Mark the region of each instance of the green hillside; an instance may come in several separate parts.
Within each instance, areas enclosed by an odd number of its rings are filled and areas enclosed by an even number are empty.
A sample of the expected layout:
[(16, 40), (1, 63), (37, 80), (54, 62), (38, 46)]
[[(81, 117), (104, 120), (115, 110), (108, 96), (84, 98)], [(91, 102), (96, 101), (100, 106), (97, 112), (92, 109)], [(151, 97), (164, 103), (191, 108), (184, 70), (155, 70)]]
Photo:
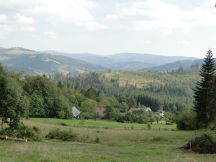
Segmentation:
[(198, 73), (171, 73), (149, 72), (106, 72), (102, 73), (95, 73), (85, 74), (73, 77), (66, 77), (56, 76), (55, 80), (59, 81), (60, 80), (66, 85), (72, 88), (80, 88), (85, 91), (89, 89), (89, 88), (93, 88), (96, 92), (100, 93), (104, 93), (108, 95), (113, 96), (120, 98), (124, 96), (131, 102), (132, 102), (134, 97), (136, 101), (134, 103), (131, 103), (131, 106), (134, 104), (149, 104), (144, 102), (146, 101), (138, 102), (141, 100), (147, 100), (146, 97), (149, 97), (159, 103), (157, 105), (155, 109), (163, 108), (166, 107), (166, 109), (178, 109), (178, 107), (188, 108), (192, 108), (193, 104), (193, 89), (196, 83), (199, 79)]

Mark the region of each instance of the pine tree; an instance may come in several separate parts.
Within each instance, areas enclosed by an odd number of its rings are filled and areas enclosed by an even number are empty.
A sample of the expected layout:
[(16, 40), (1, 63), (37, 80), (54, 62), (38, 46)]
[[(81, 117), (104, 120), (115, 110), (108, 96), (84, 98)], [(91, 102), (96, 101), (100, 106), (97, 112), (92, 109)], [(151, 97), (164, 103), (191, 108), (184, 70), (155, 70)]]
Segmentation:
[(210, 102), (211, 103), (210, 107), (210, 111), (209, 109), (210, 113), (210, 127), (216, 129), (216, 92), (215, 94), (216, 90), (216, 77), (215, 75), (213, 82), (213, 88), (212, 92), (214, 96)]
[(212, 105), (211, 107), (211, 102), (214, 97), (213, 88), (213, 83), (215, 68), (215, 64), (212, 52), (213, 51), (209, 50), (205, 58), (201, 68), (200, 71), (201, 80), (197, 82), (197, 84), (194, 90), (194, 99), (195, 97), (194, 106), (194, 111), (198, 112), (197, 113), (198, 127), (202, 128), (206, 128), (211, 120), (211, 112)]

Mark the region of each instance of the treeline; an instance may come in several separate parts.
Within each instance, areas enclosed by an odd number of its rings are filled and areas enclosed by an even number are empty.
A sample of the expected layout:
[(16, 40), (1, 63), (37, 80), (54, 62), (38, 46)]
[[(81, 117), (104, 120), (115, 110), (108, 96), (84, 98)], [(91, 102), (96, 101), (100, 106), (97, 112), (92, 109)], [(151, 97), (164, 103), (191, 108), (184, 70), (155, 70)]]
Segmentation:
[(55, 82), (51, 81), (45, 76), (33, 76), (25, 77), (18, 73), (14, 72), (5, 72), (1, 66), (0, 67), (0, 116), (2, 120), (2, 124), (7, 123), (15, 126), (22, 117), (41, 117), (64, 118), (71, 118), (72, 116), (71, 111), (71, 107), (78, 105), (78, 101), (74, 94), (73, 90), (65, 87), (58, 87)]
[(172, 72), (170, 73), (148, 72), (113, 72), (109, 73), (97, 73), (83, 74), (78, 76), (70, 77), (72, 76), (55, 75), (52, 79), (61, 84), (73, 89), (80, 89), (85, 92), (91, 89), (91, 91), (95, 91), (95, 95), (101, 94), (105, 94), (107, 96), (114, 97), (119, 103), (123, 104), (127, 104), (126, 108), (133, 106), (139, 107), (143, 105), (150, 107), (155, 111), (163, 109), (163, 110), (175, 113), (184, 109), (192, 108), (193, 104), (193, 93), (192, 89), (194, 88), (196, 82), (199, 78), (198, 73), (180, 73), (182, 74)]

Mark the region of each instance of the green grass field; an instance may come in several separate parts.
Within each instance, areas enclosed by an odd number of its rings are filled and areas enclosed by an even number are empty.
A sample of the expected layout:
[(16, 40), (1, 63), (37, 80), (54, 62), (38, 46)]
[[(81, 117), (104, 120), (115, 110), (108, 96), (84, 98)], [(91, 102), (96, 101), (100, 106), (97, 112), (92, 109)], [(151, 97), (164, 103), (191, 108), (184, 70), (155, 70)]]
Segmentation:
[[(93, 120), (70, 120), (58, 119), (40, 118), (34, 118), (30, 120), (46, 123), (55, 124), (62, 124), (62, 123), (66, 124), (70, 126), (79, 127), (95, 128), (116, 129), (147, 129), (147, 125), (145, 124), (127, 123), (123, 123), (110, 121), (98, 120), (97, 121)], [(164, 121), (162, 121), (158, 123), (160, 124), (154, 123), (151, 126), (152, 129), (157, 129), (157, 130), (161, 129), (168, 130), (176, 130), (176, 125), (165, 125)]]
[[(199, 161), (201, 162), (206, 161), (215, 162), (216, 158), (216, 155), (206, 154), (200, 154), (186, 153), (180, 150), (179, 147), (186, 143), (190, 139), (206, 131), (179, 131), (175, 130), (176, 125), (153, 124), (151, 130), (148, 130), (146, 124), (132, 124), (120, 123), (105, 121), (81, 121), (71, 120), (49, 119), (30, 119), (24, 121), (25, 124), (31, 126), (36, 126), (40, 129), (42, 134), (45, 135), (52, 129), (57, 128), (64, 130), (71, 130), (79, 136), (81, 142), (66, 142), (55, 140), (45, 140), (41, 142), (32, 142), (22, 143), (7, 141), (0, 141), (0, 162), (10, 161), (12, 162), (37, 161), (50, 162), (54, 161), (59, 162), (71, 162), (69, 161), (82, 162), (104, 161), (113, 162), (139, 162), (147, 161), (152, 162), (156, 161), (165, 162), (169, 161), (180, 162), (194, 162)], [(94, 142), (96, 138), (100, 139), (99, 143)], [(215, 132), (206, 132), (210, 133), (216, 137)], [(67, 126), (61, 124), (66, 122)]]

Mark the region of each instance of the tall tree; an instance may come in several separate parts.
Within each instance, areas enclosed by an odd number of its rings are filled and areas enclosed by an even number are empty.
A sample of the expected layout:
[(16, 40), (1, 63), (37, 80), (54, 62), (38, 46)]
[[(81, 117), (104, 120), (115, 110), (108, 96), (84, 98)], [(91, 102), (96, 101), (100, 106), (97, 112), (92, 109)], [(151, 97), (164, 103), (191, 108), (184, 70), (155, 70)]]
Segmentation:
[(9, 124), (10, 128), (17, 128), (19, 124), (21, 118), (28, 115), (28, 108), (27, 110), (28, 104), (28, 99), (24, 94), (22, 87), (20, 85), (15, 79), (8, 76), (5, 76), (5, 79), (4, 77), (0, 77), (0, 85), (1, 89), (0, 98), (0, 117), (2, 117), (2, 127), (4, 123), (5, 123)]
[[(210, 122), (214, 125), (212, 125), (215, 129), (216, 127), (216, 93), (214, 93), (214, 97), (212, 99), (210, 103), (211, 103), (210, 107), (211, 105), (210, 112), (210, 117), (211, 121)], [(213, 82), (213, 92), (216, 92), (216, 75)]]
[(206, 128), (211, 120), (211, 110), (212, 106), (210, 106), (211, 104), (212, 99), (214, 98), (213, 87), (213, 83), (215, 68), (215, 64), (212, 51), (210, 49), (207, 53), (207, 54), (201, 67), (200, 72), (201, 80), (197, 82), (197, 84), (194, 90), (194, 100), (195, 98), (194, 105), (194, 109), (197, 113), (198, 127), (202, 127)]

